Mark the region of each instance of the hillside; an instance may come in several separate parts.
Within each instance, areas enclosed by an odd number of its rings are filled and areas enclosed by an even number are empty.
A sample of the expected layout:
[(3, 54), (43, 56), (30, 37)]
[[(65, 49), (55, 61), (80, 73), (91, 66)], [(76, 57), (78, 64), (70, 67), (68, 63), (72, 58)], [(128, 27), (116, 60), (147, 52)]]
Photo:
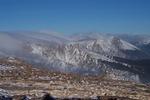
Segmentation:
[[(53, 97), (60, 98), (94, 98), (98, 96), (109, 96), (126, 97), (134, 99), (145, 100), (149, 100), (150, 94), (150, 88), (148, 85), (133, 83), (135, 82), (123, 81), (119, 81), (107, 79), (105, 76), (101, 77), (93, 76), (95, 77), (89, 76), (82, 76), (74, 74), (56, 72), (46, 71), (48, 70), (43, 70), (35, 68), (21, 60), (13, 58), (7, 58), (5, 59), (1, 59), (0, 62), (0, 70), (2, 74), (0, 76), (0, 88), (6, 91), (7, 94), (14, 97), (21, 95), (26, 95), (31, 98), (40, 98), (46, 93), (50, 93)], [(125, 100), (127, 99), (122, 99)]]

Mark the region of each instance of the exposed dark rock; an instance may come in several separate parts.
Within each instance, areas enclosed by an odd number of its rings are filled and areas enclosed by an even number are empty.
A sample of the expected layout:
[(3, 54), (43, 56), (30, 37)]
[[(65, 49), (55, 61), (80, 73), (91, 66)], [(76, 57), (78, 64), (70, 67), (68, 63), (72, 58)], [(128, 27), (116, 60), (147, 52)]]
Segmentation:
[(0, 96), (0, 100), (13, 100), (12, 97), (7, 97), (9, 96), (5, 97), (7, 96)]
[(51, 96), (51, 95), (47, 93), (43, 96), (42, 100), (57, 100)]

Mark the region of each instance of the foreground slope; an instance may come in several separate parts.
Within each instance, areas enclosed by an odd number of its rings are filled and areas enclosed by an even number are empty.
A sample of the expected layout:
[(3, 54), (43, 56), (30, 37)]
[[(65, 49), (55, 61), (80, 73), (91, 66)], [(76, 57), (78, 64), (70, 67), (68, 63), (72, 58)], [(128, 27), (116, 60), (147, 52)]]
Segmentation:
[(135, 82), (124, 81), (108, 80), (107, 77), (103, 76), (99, 77), (93, 76), (95, 77), (89, 76), (82, 76), (73, 74), (56, 72), (52, 72), (42, 69), (33, 68), (32, 66), (18, 59), (12, 58), (7, 58), (3, 59), (0, 59), (0, 73), (1, 71), (0, 78), (0, 88), (4, 90), (8, 93), (8, 95), (16, 97), (17, 96), (22, 95), (26, 95), (30, 97), (31, 98), (38, 98), (42, 97), (45, 93), (50, 93), (53, 97), (60, 98), (69, 98), (73, 97), (88, 98), (94, 98), (98, 96), (110, 96), (125, 97), (142, 100), (149, 100), (150, 94), (150, 88), (148, 85), (133, 83)]

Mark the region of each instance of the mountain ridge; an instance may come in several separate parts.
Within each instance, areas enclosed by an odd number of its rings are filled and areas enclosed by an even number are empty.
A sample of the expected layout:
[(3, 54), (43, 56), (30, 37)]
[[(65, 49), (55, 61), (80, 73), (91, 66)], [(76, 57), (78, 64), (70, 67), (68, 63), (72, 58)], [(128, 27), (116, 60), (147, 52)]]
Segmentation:
[[(140, 48), (126, 41), (125, 41), (118, 37), (114, 36), (108, 36), (106, 35), (104, 36), (100, 34), (95, 35), (91, 35), (87, 34), (87, 36), (83, 36), (78, 39), (75, 36), (74, 39), (67, 41), (63, 39), (50, 34), (35, 33), (31, 32), (31, 35), (30, 32), (25, 35), (21, 33), (13, 33), (13, 36), (11, 33), (7, 33), (8, 36), (14, 40), (20, 41), (22, 45), (14, 51), (8, 50), (10, 48), (5, 48), (11, 55), (12, 56), (20, 58), (34, 65), (44, 65), (42, 66), (51, 70), (55, 70), (60, 71), (77, 73), (87, 75), (102, 75), (107, 72), (107, 74), (110, 79), (112, 78), (121, 80), (126, 80), (140, 82), (141, 80), (141, 75), (142, 74), (137, 71), (138, 69), (129, 63), (127, 62), (122, 62), (118, 61), (113, 57), (117, 57), (121, 59), (131, 59), (138, 60), (147, 59), (148, 57)], [(16, 45), (15, 41), (14, 44), (11, 45)], [(7, 41), (8, 38), (4, 39)], [(2, 49), (1, 52), (3, 52)], [(3, 35), (5, 34), (4, 32)]]

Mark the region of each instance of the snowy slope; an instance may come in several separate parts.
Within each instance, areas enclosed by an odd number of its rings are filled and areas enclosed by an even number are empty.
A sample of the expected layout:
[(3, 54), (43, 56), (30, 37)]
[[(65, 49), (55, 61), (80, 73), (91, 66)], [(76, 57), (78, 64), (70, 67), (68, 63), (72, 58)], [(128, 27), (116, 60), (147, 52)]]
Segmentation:
[(76, 40), (75, 42), (75, 40), (72, 42), (68, 44), (71, 45), (77, 45), (82, 48), (85, 48), (91, 51), (102, 54), (109, 56), (116, 56), (124, 58), (128, 56), (131, 56), (129, 55), (124, 51), (134, 51), (132, 52), (136, 51), (141, 52), (139, 48), (123, 40), (122, 40), (119, 38), (111, 36), (99, 36), (99, 38), (95, 37), (97, 38), (93, 39), (95, 38), (89, 39), (90, 38), (86, 39)]
[[(121, 52), (119, 53), (123, 55), (119, 55), (119, 56), (124, 58), (126, 56), (121, 56), (126, 54), (124, 54), (120, 51), (123, 50), (130, 50), (134, 51), (135, 50), (139, 50), (138, 48), (122, 40), (117, 41), (118, 44), (117, 45), (112, 42), (113, 41), (114, 41), (111, 37), (110, 40), (103, 39), (95, 40), (78, 41), (70, 42), (66, 44), (62, 45), (58, 45), (54, 47), (50, 47), (41, 45), (33, 44), (31, 45), (32, 51), (33, 54), (38, 55), (44, 59), (47, 59), (47, 63), (50, 69), (58, 69), (62, 71), (76, 72), (82, 74), (101, 75), (106, 71), (110, 72), (108, 73), (109, 75), (108, 76), (113, 78), (114, 76), (119, 79), (130, 80), (139, 82), (139, 80), (138, 75), (135, 74), (131, 72), (126, 71), (125, 75), (124, 73), (125, 71), (118, 70), (114, 68), (108, 64), (102, 63), (104, 62), (120, 64), (124, 66), (129, 69), (130, 69), (130, 65), (129, 65), (125, 63), (120, 63), (114, 60), (113, 57), (115, 53), (113, 53), (113, 55), (111, 50), (116, 50), (116, 53)], [(96, 48), (97, 52), (93, 50), (97, 44), (100, 47)], [(112, 74), (112, 73), (117, 73), (113, 75)], [(118, 47), (116, 46), (119, 45)], [(110, 74), (111, 72), (111, 76)]]
[(144, 35), (121, 35), (118, 37), (122, 38), (127, 41), (131, 43), (139, 48), (148, 55), (149, 55), (149, 59), (150, 57), (150, 35), (146, 34), (147, 35), (142, 34)]

